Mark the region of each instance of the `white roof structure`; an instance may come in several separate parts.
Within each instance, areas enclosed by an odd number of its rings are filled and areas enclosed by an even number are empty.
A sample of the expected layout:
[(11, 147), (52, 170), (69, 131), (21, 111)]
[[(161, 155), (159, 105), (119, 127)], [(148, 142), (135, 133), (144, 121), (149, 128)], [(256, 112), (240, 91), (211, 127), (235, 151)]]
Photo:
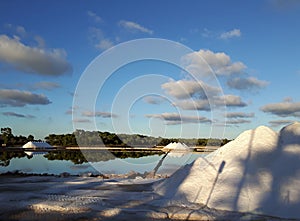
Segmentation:
[(31, 141), (27, 142), (24, 146), (23, 144), (23, 148), (39, 149), (45, 149), (54, 148), (51, 145), (46, 142), (40, 142)]

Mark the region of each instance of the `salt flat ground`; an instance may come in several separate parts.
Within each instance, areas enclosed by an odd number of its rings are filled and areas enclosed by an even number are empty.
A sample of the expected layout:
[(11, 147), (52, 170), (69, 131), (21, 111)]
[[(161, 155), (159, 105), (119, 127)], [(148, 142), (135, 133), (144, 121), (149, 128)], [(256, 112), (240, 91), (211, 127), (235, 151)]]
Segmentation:
[(44, 176), (36, 176), (2, 175), (0, 181), (0, 220), (133, 220), (131, 219), (144, 220), (284, 220), (276, 218), (243, 213), (230, 212), (211, 209), (199, 204), (188, 204), (181, 201), (171, 201), (154, 193), (152, 188), (153, 182), (159, 182), (161, 180), (136, 178), (134, 179), (105, 179), (93, 177), (66, 177)]

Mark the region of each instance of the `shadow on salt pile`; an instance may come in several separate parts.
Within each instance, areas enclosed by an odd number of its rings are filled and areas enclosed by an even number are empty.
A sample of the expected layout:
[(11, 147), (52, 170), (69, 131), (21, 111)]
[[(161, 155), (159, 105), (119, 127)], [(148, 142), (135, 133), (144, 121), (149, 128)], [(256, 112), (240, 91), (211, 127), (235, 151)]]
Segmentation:
[(299, 219), (300, 197), (300, 124), (295, 123), (284, 128), (280, 131), (279, 135), (268, 127), (261, 126), (254, 130), (245, 131), (233, 141), (222, 147), (217, 151), (204, 158), (200, 158), (190, 165), (177, 172), (168, 179), (154, 187), (157, 193), (169, 199), (169, 201), (175, 201), (183, 203), (188, 202), (198, 203), (215, 209), (231, 211), (244, 212), (287, 218)]

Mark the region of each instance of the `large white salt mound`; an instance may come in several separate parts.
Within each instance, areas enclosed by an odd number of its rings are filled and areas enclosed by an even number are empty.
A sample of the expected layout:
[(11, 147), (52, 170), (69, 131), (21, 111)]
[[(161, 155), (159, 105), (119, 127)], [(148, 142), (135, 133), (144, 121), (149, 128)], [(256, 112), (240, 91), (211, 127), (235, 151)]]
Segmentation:
[(233, 141), (220, 148), (215, 152), (210, 154), (206, 157), (197, 159), (192, 165), (188, 165), (174, 173), (170, 178), (159, 184), (154, 187), (157, 193), (163, 195), (169, 200), (194, 202), (204, 204), (211, 208), (234, 211), (245, 212), (249, 212), (274, 216), (285, 218), (300, 218), (300, 123), (295, 123), (284, 128), (280, 131), (279, 135), (268, 127), (261, 126), (253, 130), (249, 130), (244, 132)]

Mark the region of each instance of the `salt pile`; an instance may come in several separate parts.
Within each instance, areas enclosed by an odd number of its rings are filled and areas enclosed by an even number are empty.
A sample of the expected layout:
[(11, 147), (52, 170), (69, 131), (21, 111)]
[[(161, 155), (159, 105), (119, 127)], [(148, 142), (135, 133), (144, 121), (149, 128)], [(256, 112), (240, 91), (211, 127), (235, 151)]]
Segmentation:
[(189, 151), (190, 149), (191, 148), (186, 145), (187, 144), (181, 143), (172, 142), (170, 143), (162, 149), (165, 150), (169, 150), (184, 151)]
[(211, 208), (223, 210), (254, 213), (280, 217), (300, 219), (300, 123), (295, 123), (282, 129), (278, 134), (266, 126), (261, 126), (253, 130), (245, 131), (234, 140), (204, 158), (198, 158), (192, 165), (188, 165), (174, 173), (170, 178), (159, 184), (154, 187), (156, 192), (169, 200), (183, 203), (190, 202), (204, 204)]
[(170, 151), (170, 153), (168, 155), (172, 157), (182, 157), (189, 152), (191, 152), (193, 149), (187, 146), (186, 144), (178, 142), (179, 143), (173, 142), (170, 143), (162, 149), (162, 150), (166, 152)]

